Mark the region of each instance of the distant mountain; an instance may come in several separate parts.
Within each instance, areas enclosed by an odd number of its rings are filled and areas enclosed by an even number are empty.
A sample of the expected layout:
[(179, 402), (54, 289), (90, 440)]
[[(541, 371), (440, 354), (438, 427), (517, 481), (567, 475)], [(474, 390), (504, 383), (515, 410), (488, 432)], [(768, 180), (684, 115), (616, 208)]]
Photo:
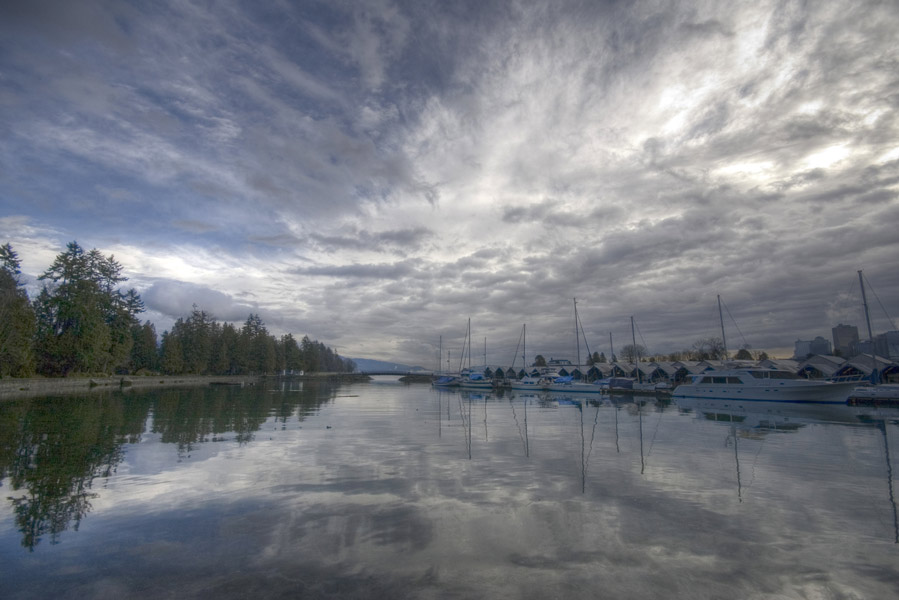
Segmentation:
[(405, 372), (426, 370), (419, 366), (411, 366), (392, 362), (361, 358), (352, 358), (351, 360), (355, 363), (358, 371), (362, 372), (383, 371), (395, 371), (405, 373)]

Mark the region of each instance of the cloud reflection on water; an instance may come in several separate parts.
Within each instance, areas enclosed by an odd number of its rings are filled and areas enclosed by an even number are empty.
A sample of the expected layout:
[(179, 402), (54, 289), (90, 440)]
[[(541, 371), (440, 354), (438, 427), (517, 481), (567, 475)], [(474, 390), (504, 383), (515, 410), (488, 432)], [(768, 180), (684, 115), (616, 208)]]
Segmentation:
[[(302, 420), (265, 418), (248, 443), (224, 433), (222, 441), (199, 441), (187, 457), (177, 442), (146, 435), (142, 443), (124, 445), (123, 473), (106, 478), (80, 531), (66, 533), (56, 546), (41, 545), (33, 555), (24, 555), (6, 529), (0, 529), (2, 556), (16, 569), (0, 591), (24, 595), (35, 585), (97, 598), (119, 591), (138, 598), (164, 595), (233, 597), (295, 595), (330, 597), (654, 597), (891, 597), (898, 591), (897, 546), (893, 544), (881, 431), (878, 427), (809, 422), (791, 430), (743, 430), (733, 446), (734, 425), (706, 418), (700, 410), (685, 413), (672, 404), (561, 404), (549, 398), (472, 397), (415, 386), (356, 386), (348, 396), (318, 395)], [(260, 395), (231, 405), (259, 415)], [(888, 435), (896, 438), (895, 418), (885, 426)], [(529, 453), (522, 444), (526, 428)]]

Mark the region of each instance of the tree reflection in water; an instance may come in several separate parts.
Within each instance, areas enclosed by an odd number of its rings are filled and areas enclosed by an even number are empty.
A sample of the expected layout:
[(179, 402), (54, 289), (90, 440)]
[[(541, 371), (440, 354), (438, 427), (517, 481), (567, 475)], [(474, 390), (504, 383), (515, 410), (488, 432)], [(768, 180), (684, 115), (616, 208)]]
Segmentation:
[(0, 403), (0, 482), (12, 489), (6, 495), (13, 508), (17, 527), (22, 534), (21, 545), (31, 551), (48, 535), (51, 544), (58, 543), (60, 534), (71, 527), (77, 531), (82, 519), (90, 512), (95, 480), (110, 478), (125, 457), (126, 444), (138, 443), (147, 430), (148, 419), (152, 415), (151, 432), (160, 435), (161, 442), (175, 445), (179, 460), (186, 458), (197, 444), (229, 438), (242, 445), (250, 443), (270, 414), (283, 423), (294, 414), (301, 421), (334, 396), (328, 386), (312, 386), (300, 393), (271, 393), (263, 386), (246, 389), (212, 387), (63, 397), (49, 397)]

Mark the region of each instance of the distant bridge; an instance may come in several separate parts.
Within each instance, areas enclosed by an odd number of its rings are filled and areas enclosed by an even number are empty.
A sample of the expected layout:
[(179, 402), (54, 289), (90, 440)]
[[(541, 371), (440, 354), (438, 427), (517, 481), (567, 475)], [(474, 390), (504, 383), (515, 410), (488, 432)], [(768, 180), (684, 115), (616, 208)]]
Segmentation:
[(432, 372), (419, 370), (413, 371), (385, 370), (370, 370), (368, 371), (355, 371), (354, 374), (373, 376), (396, 376), (400, 377), (413, 376), (428, 377), (432, 376)]

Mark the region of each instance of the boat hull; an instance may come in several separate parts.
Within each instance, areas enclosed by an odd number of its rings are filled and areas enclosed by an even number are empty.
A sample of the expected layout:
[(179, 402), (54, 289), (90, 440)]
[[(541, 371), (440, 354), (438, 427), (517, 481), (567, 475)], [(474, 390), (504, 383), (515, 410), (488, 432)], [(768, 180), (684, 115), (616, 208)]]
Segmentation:
[(607, 393), (608, 389), (604, 390), (597, 384), (578, 382), (569, 382), (567, 383), (558, 383), (560, 384), (551, 383), (546, 385), (542, 388), (544, 391), (582, 394), (587, 393), (594, 394)]
[(521, 390), (542, 391), (542, 386), (536, 382), (530, 383), (526, 383), (518, 382), (510, 384), (509, 388), (513, 390)]
[(682, 384), (673, 391), (673, 397), (700, 398), (731, 400), (782, 402), (828, 403), (845, 404), (855, 385), (851, 383), (819, 382), (809, 382), (805, 385), (775, 383), (767, 385), (713, 384)]
[(899, 385), (895, 384), (880, 384), (882, 385), (864, 386), (857, 386), (851, 392), (850, 397), (857, 400), (878, 400), (899, 401)]
[(450, 376), (443, 376), (432, 381), (432, 386), (439, 387), (458, 387), (460, 384), (460, 380), (458, 377)]
[(463, 381), (458, 386), (464, 389), (489, 390), (493, 390), (493, 385), (491, 381)]

